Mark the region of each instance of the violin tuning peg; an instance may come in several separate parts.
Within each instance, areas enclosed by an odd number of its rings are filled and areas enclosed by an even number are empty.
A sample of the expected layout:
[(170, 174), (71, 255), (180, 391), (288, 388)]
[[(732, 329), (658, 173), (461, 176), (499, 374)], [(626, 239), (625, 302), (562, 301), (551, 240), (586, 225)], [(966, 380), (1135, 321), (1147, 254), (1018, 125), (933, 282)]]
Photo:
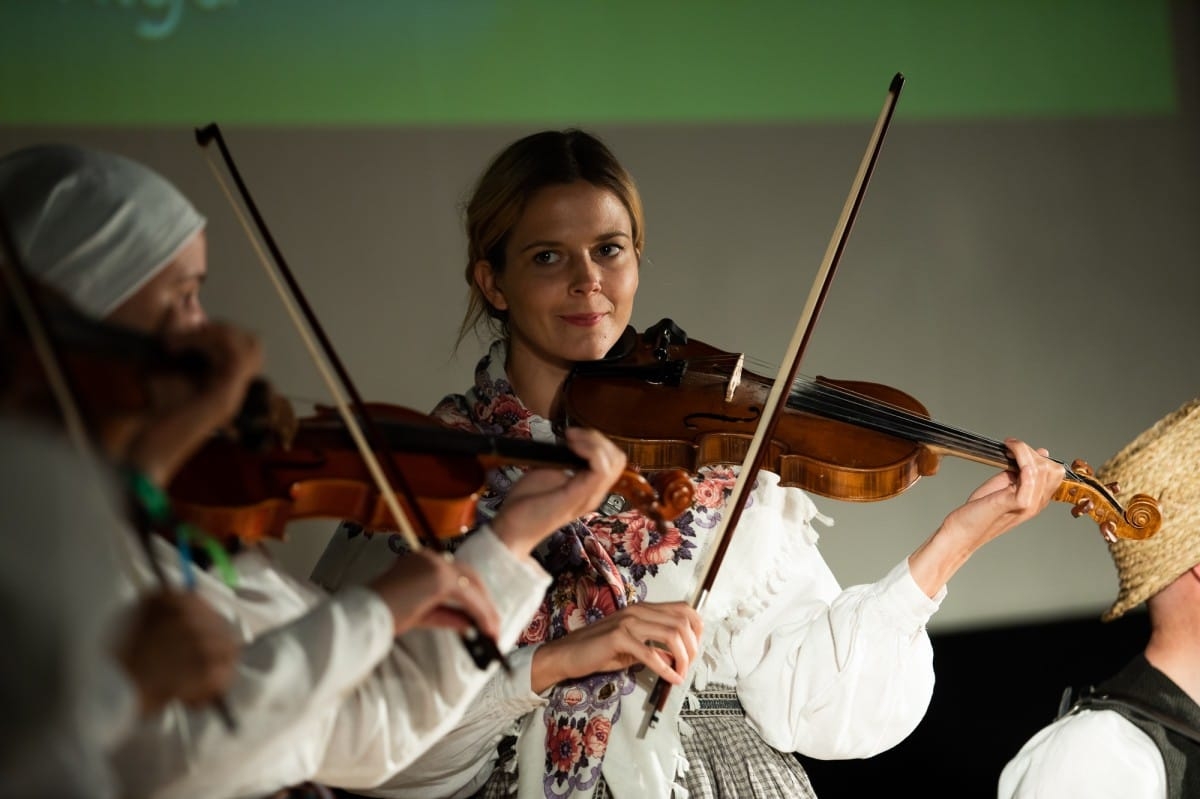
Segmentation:
[(625, 498), (619, 494), (613, 493), (608, 496), (601, 504), (600, 511), (604, 516), (614, 516), (625, 510), (628, 504)]
[(1100, 525), (1099, 529), (1106, 542), (1111, 543), (1115, 543), (1117, 539), (1116, 532), (1116, 522), (1109, 520)]
[(1089, 497), (1085, 497), (1072, 507), (1071, 512), (1072, 516), (1076, 518), (1080, 517), (1082, 515), (1090, 514), (1094, 507), (1094, 501)]
[(1113, 482), (1105, 484), (1106, 489), (1115, 496), (1120, 493), (1120, 486), (1119, 482)]
[(1071, 470), (1077, 474), (1086, 477), (1090, 477), (1095, 476), (1091, 466), (1085, 461), (1081, 459), (1074, 459), (1071, 464)]

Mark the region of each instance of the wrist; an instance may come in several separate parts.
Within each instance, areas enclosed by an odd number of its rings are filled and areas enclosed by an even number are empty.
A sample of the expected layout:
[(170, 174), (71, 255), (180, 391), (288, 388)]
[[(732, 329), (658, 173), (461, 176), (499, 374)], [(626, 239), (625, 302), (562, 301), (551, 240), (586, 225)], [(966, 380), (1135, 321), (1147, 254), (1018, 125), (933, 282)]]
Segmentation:
[(130, 442), (125, 452), (124, 461), (134, 467), (158, 486), (167, 486), (191, 453), (197, 449), (207, 435), (198, 431), (190, 431), (182, 434), (174, 424), (165, 421), (159, 426), (144, 430)]
[(955, 529), (943, 523), (931, 537), (909, 556), (908, 563), (910, 573), (914, 581), (926, 595), (932, 598), (936, 596), (952, 577), (968, 560), (976, 548), (962, 541), (960, 535), (956, 534)]
[(396, 580), (392, 578), (386, 573), (365, 585), (368, 589), (375, 593), (387, 609), (392, 619), (393, 637), (399, 636), (408, 631), (413, 622), (412, 614), (403, 612), (405, 605), (405, 587)]
[(556, 642), (547, 642), (537, 647), (532, 656), (530, 671), (530, 686), (533, 693), (540, 694), (562, 681), (567, 676), (562, 672), (560, 663), (557, 654), (560, 648)]
[(494, 535), (509, 551), (519, 558), (527, 558), (541, 538), (531, 540), (527, 534), (524, 526), (514, 522), (508, 514), (502, 513), (491, 520), (490, 524)]

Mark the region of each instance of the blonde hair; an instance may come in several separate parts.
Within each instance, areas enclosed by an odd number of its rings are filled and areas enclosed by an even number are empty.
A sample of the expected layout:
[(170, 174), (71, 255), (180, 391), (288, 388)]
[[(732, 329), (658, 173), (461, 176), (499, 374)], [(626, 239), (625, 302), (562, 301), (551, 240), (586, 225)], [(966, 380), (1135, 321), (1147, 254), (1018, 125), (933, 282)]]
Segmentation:
[(641, 199), (633, 178), (603, 143), (593, 135), (576, 129), (561, 131), (545, 131), (529, 135), (509, 145), (493, 159), (478, 181), (466, 207), (465, 220), (468, 250), (465, 278), (469, 288), (468, 307), (459, 332), (458, 343), (472, 330), (485, 323), (495, 333), (507, 338), (506, 313), (493, 307), (475, 283), (474, 270), (479, 261), (488, 260), (497, 276), (504, 273), (505, 251), (511, 232), (518, 223), (530, 198), (545, 187), (584, 181), (612, 193), (622, 202), (630, 216), (634, 248), (639, 254), (644, 249), (644, 214)]

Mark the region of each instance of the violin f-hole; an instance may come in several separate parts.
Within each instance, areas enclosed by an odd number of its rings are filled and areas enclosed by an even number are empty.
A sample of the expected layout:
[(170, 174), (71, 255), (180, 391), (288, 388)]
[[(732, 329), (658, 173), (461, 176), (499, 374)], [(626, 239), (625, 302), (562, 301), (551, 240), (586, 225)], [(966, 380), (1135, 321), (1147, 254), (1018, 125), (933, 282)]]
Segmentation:
[(729, 415), (704, 412), (697, 412), (686, 415), (683, 420), (686, 429), (700, 429), (694, 421), (704, 419), (727, 423), (755, 423), (761, 417), (761, 406), (749, 406), (747, 416), (740, 417)]

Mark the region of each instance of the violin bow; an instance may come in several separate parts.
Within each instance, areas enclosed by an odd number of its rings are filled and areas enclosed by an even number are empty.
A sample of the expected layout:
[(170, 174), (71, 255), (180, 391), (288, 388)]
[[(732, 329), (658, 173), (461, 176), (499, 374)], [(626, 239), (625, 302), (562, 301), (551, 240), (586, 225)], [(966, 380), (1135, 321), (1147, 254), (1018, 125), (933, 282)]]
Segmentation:
[[(25, 325), (35, 352), (42, 365), (71, 442), (89, 466), (99, 463), (96, 457), (99, 448), (84, 421), (77, 397), (81, 396), (78, 388), (62, 365), (63, 358), (51, 331), (49, 316), (38, 300), (33, 281), (26, 268), (6, 216), (0, 212), (0, 277), (8, 286), (15, 306)], [(170, 590), (171, 586), (151, 547), (148, 530), (140, 523), (137, 528), (139, 544), (162, 590)], [(228, 732), (236, 732), (239, 724), (223, 697), (219, 696), (210, 701)]]
[[(411, 487), (390, 458), (377, 459), (375, 452), (388, 453), (387, 441), (373, 420), (362, 397), (324, 330), (264, 220), (245, 183), (217, 123), (195, 130), (196, 141), (205, 152), (208, 165), (237, 218), (334, 401), (335, 405), (406, 545), (415, 552), (425, 546), (399, 502), (394, 489), (399, 489), (431, 546), (437, 548), (436, 539)], [(494, 640), (475, 630), (462, 638), (473, 661), (482, 669), (495, 659), (508, 672), (511, 668)], [(207, 145), (214, 141), (258, 232), (257, 236), (213, 159)], [(259, 236), (272, 255), (269, 260), (261, 247)]]
[(73, 445), (86, 458), (91, 459), (96, 449), (76, 399), (79, 391), (62, 365), (61, 354), (51, 334), (48, 316), (36, 298), (32, 279), (27, 272), (5, 215), (0, 212), (0, 272), (10, 292), (13, 304), (26, 329), (35, 353), (43, 368), (52, 393), (59, 408), (67, 434)]
[[(766, 442), (771, 440), (786, 406), (787, 388), (792, 386), (799, 372), (800, 363), (831, 284), (837, 265), (840, 260), (875, 166), (904, 81), (904, 76), (898, 72), (892, 79), (882, 108), (856, 175), (789, 346), (762, 410), (760, 420), (727, 503), (727, 511), (714, 534), (715, 541), (697, 567), (701, 580), (688, 601), (697, 611), (703, 608), (729, 546), (733, 532), (748, 500), (751, 489), (768, 453)], [(649, 713), (642, 731), (655, 727), (664, 711), (671, 685), (659, 677), (648, 698)]]

